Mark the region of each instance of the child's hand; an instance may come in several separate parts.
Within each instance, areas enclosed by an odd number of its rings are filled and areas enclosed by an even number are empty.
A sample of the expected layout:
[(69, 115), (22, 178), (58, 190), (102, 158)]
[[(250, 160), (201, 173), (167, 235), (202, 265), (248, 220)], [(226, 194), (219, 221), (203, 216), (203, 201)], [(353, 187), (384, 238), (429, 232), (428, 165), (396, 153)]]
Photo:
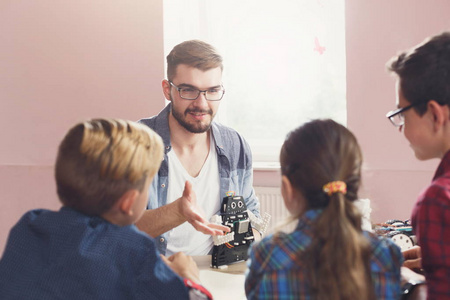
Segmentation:
[(192, 188), (192, 184), (188, 181), (186, 181), (185, 186), (182, 197), (178, 199), (179, 203), (179, 212), (182, 218), (183, 218), (193, 226), (196, 230), (201, 232), (205, 234), (214, 235), (222, 235), (226, 232), (230, 231), (229, 227), (218, 224), (211, 223), (204, 219), (203, 215), (204, 215), (200, 207), (197, 206), (195, 193)]
[(163, 261), (176, 273), (183, 278), (189, 279), (199, 284), (200, 284), (199, 271), (197, 265), (190, 255), (188, 256), (182, 252), (179, 252), (167, 258), (164, 255), (160, 255)]
[[(403, 286), (409, 281), (425, 281), (425, 277), (423, 275), (416, 273), (410, 269), (406, 267), (401, 267), (401, 286)], [(422, 284), (413, 289), (412, 294), (408, 294), (407, 299), (412, 300), (419, 300), (426, 299), (427, 297), (427, 286), (426, 284)]]
[(407, 282), (411, 280), (420, 281), (425, 280), (425, 279), (424, 275), (419, 274), (406, 267), (401, 267), (401, 284), (403, 285)]
[(421, 250), (419, 246), (415, 246), (411, 248), (402, 252), (403, 256), (405, 260), (403, 264), (403, 266), (408, 268), (412, 270), (416, 270), (418, 271), (422, 269), (421, 256)]

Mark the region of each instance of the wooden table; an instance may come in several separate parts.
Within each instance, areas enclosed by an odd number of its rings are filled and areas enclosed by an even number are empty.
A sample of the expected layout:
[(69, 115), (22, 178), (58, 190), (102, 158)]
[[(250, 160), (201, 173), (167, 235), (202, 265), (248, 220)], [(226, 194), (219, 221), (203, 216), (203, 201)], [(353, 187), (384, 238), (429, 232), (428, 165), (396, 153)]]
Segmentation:
[(246, 299), (244, 286), (245, 276), (245, 272), (247, 268), (246, 262), (240, 262), (232, 264), (224, 268), (211, 268), (211, 255), (206, 255), (204, 256), (193, 256), (194, 261), (196, 262), (200, 271), (200, 278), (202, 285), (208, 289), (212, 294), (215, 300)]

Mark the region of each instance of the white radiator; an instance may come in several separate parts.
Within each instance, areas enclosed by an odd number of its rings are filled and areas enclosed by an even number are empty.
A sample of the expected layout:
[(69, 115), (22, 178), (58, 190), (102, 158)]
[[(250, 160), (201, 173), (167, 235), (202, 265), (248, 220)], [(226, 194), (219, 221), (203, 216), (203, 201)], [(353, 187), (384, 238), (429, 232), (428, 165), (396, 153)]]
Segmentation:
[(285, 207), (283, 199), (281, 193), (281, 189), (278, 187), (254, 187), (255, 192), (260, 202), (260, 211), (262, 215), (266, 212), (271, 215), (271, 219), (266, 234), (271, 233), (277, 230), (289, 231), (293, 229), (295, 225), (295, 221), (288, 224), (285, 223), (290, 215)]
[[(281, 189), (278, 187), (254, 187), (255, 192), (260, 202), (260, 210), (261, 214), (266, 212), (271, 215), (271, 220), (266, 233), (272, 233), (278, 230), (287, 231), (291, 231), (295, 228), (296, 222), (287, 223), (288, 218), (290, 215), (286, 208), (285, 209), (284, 201), (281, 194)], [(370, 219), (371, 212), (370, 201), (369, 199), (362, 199), (355, 201), (355, 204), (361, 212), (363, 217), (362, 220), (362, 228), (369, 231), (372, 230)]]

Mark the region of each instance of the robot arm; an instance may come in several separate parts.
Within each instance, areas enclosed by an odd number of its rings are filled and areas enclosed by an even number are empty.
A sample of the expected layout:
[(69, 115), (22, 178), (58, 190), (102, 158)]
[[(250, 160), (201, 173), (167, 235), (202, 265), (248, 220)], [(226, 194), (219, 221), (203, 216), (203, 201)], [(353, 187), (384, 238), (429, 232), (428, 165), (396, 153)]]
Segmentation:
[(262, 218), (258, 218), (249, 210), (247, 210), (247, 211), (252, 227), (258, 231), (262, 235), (266, 232), (271, 218), (271, 217), (266, 211), (263, 215)]
[[(222, 236), (213, 236), (213, 242), (215, 246), (221, 245), (232, 241), (234, 240), (234, 231), (232, 231)], [(222, 225), (222, 219), (220, 215), (214, 215), (213, 217), (212, 215), (210, 222), (216, 224)]]

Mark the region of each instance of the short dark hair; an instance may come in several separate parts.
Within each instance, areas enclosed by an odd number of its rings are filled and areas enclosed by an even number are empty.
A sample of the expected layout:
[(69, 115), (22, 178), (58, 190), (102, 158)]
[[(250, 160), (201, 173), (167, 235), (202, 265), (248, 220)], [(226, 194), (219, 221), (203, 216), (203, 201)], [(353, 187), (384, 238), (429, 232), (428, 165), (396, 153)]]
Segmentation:
[(183, 64), (205, 71), (211, 69), (219, 67), (223, 70), (222, 58), (221, 56), (214, 47), (207, 43), (199, 40), (189, 40), (176, 45), (172, 50), (167, 57), (167, 79), (172, 81), (176, 74), (176, 69), (178, 65)]
[(445, 32), (428, 38), (425, 41), (409, 50), (405, 51), (391, 59), (387, 65), (388, 70), (396, 74), (400, 81), (400, 86), (404, 96), (411, 104), (422, 103), (424, 105), (418, 105), (414, 108), (422, 116), (426, 110), (426, 104), (430, 100), (434, 100), (442, 105), (450, 105), (450, 32)]
[(77, 124), (69, 130), (60, 145), (55, 166), (55, 177), (59, 199), (65, 205), (88, 215), (101, 215), (110, 209), (125, 192), (131, 189), (142, 191), (145, 187), (145, 182), (148, 177), (153, 177), (158, 170), (163, 157), (163, 144), (160, 136), (147, 126), (130, 121), (115, 119), (94, 119)]

